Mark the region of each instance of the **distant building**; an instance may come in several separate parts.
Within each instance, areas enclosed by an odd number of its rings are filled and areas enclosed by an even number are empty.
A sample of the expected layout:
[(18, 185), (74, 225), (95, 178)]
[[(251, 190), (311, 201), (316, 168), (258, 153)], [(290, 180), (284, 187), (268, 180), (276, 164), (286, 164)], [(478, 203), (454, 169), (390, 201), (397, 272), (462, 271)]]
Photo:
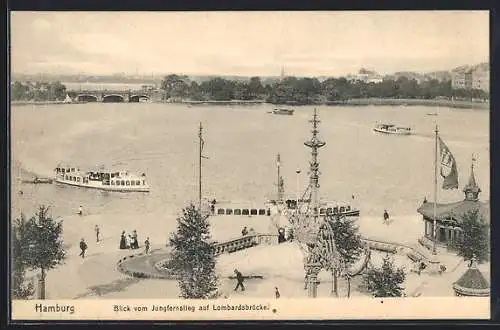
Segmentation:
[(478, 89), (482, 90), (486, 92), (489, 92), (490, 79), (490, 75), (489, 64), (485, 63), (483, 63), (473, 68), (472, 72), (472, 88), (474, 89)]
[(448, 71), (437, 71), (433, 72), (427, 73), (424, 75), (424, 81), (432, 80), (434, 79), (439, 81), (440, 82), (448, 81), (451, 80), (451, 73)]
[(452, 88), (455, 89), (472, 89), (472, 68), (468, 66), (463, 66), (452, 70)]
[(379, 83), (383, 81), (383, 77), (381, 75), (374, 71), (367, 70), (363, 68), (361, 68), (357, 74), (353, 75), (348, 75), (346, 78), (350, 81), (361, 81), (367, 83)]
[[(483, 202), (479, 201), (479, 194), (481, 190), (477, 184), (474, 175), (473, 166), (471, 166), (471, 171), (468, 183), (463, 190), (465, 194), (465, 199), (461, 201), (453, 203), (436, 205), (436, 228), (437, 246), (445, 246), (453, 247), (455, 242), (462, 234), (461, 226), (463, 222), (463, 216), (470, 211), (477, 210), (487, 223), (490, 223), (490, 207), (489, 202)], [(424, 229), (425, 236), (420, 241), (427, 247), (432, 246), (434, 240), (433, 236), (434, 232), (434, 224), (433, 217), (434, 203), (425, 201), (418, 209), (417, 212), (423, 215)]]

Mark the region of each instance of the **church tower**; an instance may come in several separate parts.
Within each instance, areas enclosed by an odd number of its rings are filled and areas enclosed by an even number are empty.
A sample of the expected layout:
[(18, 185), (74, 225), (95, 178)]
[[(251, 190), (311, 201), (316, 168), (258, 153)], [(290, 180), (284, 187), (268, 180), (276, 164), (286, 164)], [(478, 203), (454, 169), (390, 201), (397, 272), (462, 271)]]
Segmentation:
[(470, 201), (478, 201), (478, 197), (481, 190), (477, 184), (476, 181), (474, 173), (474, 163), (475, 159), (473, 158), (472, 157), (471, 171), (468, 183), (467, 184), (464, 188), (463, 191), (465, 194), (465, 200)]

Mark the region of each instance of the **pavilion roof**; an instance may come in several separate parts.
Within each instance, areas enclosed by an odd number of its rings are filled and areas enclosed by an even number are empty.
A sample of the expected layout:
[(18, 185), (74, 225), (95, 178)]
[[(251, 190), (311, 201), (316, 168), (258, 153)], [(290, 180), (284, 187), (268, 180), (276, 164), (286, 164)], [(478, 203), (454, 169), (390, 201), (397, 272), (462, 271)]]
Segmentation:
[[(436, 204), (436, 219), (441, 220), (452, 218), (456, 220), (461, 224), (463, 215), (470, 211), (479, 210), (479, 214), (483, 216), (486, 222), (489, 223), (490, 221), (490, 207), (489, 202), (474, 201), (468, 200), (464, 200), (458, 202), (446, 204)], [(434, 202), (425, 202), (416, 210), (425, 217), (432, 219), (434, 216)]]
[(461, 295), (474, 296), (488, 296), (490, 292), (490, 285), (489, 283), (482, 274), (477, 267), (475, 261), (473, 261), (472, 266), (453, 284), (453, 288), (457, 293)]

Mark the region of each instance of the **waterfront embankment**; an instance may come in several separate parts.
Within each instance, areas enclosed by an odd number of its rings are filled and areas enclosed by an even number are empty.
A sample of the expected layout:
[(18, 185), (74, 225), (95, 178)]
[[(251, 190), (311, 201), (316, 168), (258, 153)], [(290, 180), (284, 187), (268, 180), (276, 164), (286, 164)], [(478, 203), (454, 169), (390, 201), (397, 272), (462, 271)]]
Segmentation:
[(328, 103), (328, 105), (338, 105), (361, 106), (377, 105), (404, 106), (422, 106), (445, 107), (455, 108), (476, 109), (489, 109), (490, 105), (489, 102), (479, 102), (458, 100), (436, 99), (403, 99), (381, 98), (364, 98), (362, 99), (353, 99), (342, 101)]
[[(457, 100), (435, 99), (400, 99), (378, 98), (365, 98), (361, 99), (352, 99), (341, 101), (335, 101), (324, 104), (316, 104), (314, 105), (341, 106), (419, 106), (442, 107), (470, 109), (482, 109), (487, 110), (491, 107), (489, 102), (480, 102)], [(177, 101), (153, 101), (150, 103), (167, 103), (193, 105), (215, 105), (219, 106), (224, 105), (240, 106), (247, 105), (259, 105), (269, 103), (264, 100), (229, 100), (225, 101), (211, 100), (202, 101), (182, 100)], [(17, 106), (24, 105), (69, 104), (62, 101), (12, 101), (11, 104)], [(71, 104), (80, 104), (85, 102), (74, 102)]]
[(11, 101), (11, 105), (42, 105), (68, 104), (67, 102), (61, 101), (35, 101), (27, 100), (23, 100), (21, 101)]

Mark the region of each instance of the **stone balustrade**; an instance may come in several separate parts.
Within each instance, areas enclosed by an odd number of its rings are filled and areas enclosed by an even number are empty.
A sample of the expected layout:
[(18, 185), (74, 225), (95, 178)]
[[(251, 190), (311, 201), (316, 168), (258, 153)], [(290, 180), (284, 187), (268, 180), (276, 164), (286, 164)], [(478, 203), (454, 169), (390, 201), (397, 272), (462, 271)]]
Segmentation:
[(262, 234), (256, 234), (254, 235), (248, 235), (237, 238), (230, 240), (224, 242), (216, 243), (215, 248), (215, 254), (218, 255), (225, 253), (231, 253), (258, 245), (263, 244), (278, 244), (278, 235)]
[(396, 254), (394, 253), (404, 254), (411, 260), (415, 262), (419, 262), (424, 261), (429, 262), (429, 257), (414, 247), (404, 244), (392, 242), (382, 241), (371, 239), (366, 238), (362, 238), (362, 241), (368, 245), (370, 249)]

